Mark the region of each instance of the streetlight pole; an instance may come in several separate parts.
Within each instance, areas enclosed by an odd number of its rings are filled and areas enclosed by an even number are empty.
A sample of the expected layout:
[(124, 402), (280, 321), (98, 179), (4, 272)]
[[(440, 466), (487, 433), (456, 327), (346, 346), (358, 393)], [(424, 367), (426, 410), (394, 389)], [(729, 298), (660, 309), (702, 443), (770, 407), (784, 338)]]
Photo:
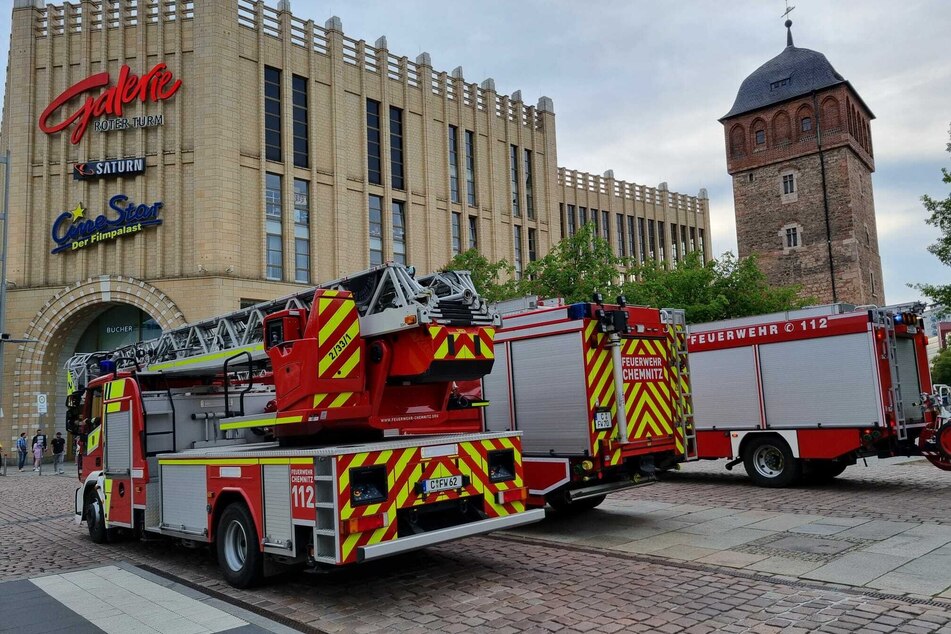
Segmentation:
[[(4, 333), (5, 323), (5, 316), (7, 305), (6, 299), (7, 295), (7, 271), (8, 249), (9, 201), (10, 173), (11, 167), (10, 153), (8, 149), (0, 159), (0, 163), (4, 164), (4, 191), (3, 206), (0, 210), (0, 221), (2, 221), (2, 252), (0, 252), (0, 333)], [(2, 408), (4, 365), (4, 345), (0, 340), (0, 414), (2, 414)]]

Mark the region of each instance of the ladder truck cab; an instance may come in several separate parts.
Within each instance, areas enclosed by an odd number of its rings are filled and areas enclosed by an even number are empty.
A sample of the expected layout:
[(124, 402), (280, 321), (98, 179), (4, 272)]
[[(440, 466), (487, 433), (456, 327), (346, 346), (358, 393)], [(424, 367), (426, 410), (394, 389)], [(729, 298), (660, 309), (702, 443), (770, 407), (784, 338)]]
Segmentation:
[[(544, 507), (546, 503), (557, 510), (581, 510), (598, 506), (608, 493), (654, 481), (655, 471), (673, 466), (692, 451), (693, 437), (689, 419), (690, 395), (683, 311), (628, 306), (622, 296), (616, 304), (605, 304), (598, 293), (593, 302), (566, 305), (560, 300), (541, 300), (536, 297), (516, 299), (496, 305), (503, 316), (502, 328), (496, 333), (495, 364), (471, 398), (485, 398), (484, 429), (486, 433), (522, 432), (524, 474), (530, 506)], [(463, 410), (460, 417), (473, 415)]]
[(940, 398), (932, 392), (920, 304), (879, 308), (834, 304), (779, 313), (693, 325), (689, 328), (689, 356), (699, 459), (731, 458), (728, 469), (742, 462), (750, 478), (758, 485), (772, 487), (791, 486), (803, 479), (814, 482), (829, 481), (860, 458), (923, 455), (940, 469), (951, 469), (951, 434), (939, 416)]
[(74, 511), (77, 523), (85, 520), (94, 543), (108, 542), (118, 533), (163, 535), (216, 549), (225, 580), (244, 588), (289, 565), (344, 565), (400, 553), (467, 536), (518, 526), (543, 518), (543, 511), (526, 511), (520, 438), (518, 432), (458, 433), (450, 412), (471, 405), (459, 396), (454, 382), (481, 378), (493, 365), (493, 335), (500, 319), (477, 294), (467, 272), (444, 272), (418, 282), (412, 269), (390, 263), (303, 292), (163, 333), (158, 339), (105, 353), (77, 355), (66, 364), (70, 383), (75, 388), (68, 400), (67, 426), (84, 444)]

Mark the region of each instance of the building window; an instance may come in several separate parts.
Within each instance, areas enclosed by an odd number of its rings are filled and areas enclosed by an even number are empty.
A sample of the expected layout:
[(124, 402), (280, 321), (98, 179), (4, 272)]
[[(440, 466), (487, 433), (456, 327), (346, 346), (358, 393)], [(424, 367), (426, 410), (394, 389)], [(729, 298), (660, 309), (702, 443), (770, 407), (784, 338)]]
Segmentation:
[(477, 207), (476, 185), (474, 173), (475, 171), (475, 136), (473, 131), (465, 130), (465, 159), (467, 192), (467, 202), (470, 207)]
[(690, 237), (690, 241), (689, 245), (690, 247), (690, 251), (693, 252), (697, 250), (696, 239), (696, 227), (690, 227), (689, 232)]
[(265, 66), (264, 71), (265, 127), (265, 160), (280, 162), (282, 158), (282, 120), (281, 97), (281, 71), (275, 68)]
[(294, 229), (295, 239), (295, 281), (301, 283), (310, 283), (310, 254), (309, 215), (309, 181), (294, 179), (294, 219), (295, 225)]
[(522, 275), (522, 242), (521, 244), (522, 237), (521, 226), (517, 225), (514, 225), (513, 234), (514, 232), (514, 264), (516, 279), (521, 279)]
[(588, 222), (588, 215), (587, 208), (583, 207), (579, 207), (580, 221), (580, 226), (584, 227)]
[(796, 227), (790, 227), (785, 230), (786, 240), (786, 248), (794, 248), (799, 246), (798, 231)]
[(782, 176), (782, 180), (783, 194), (787, 195), (791, 194), (795, 192), (795, 178), (793, 174), (786, 174)]
[(658, 243), (658, 258), (662, 261), (666, 261), (665, 244), (666, 237), (665, 232), (665, 223), (661, 221), (658, 221), (657, 229)]
[(266, 213), (266, 278), (274, 280), (283, 280), (283, 247), (282, 224), (282, 178), (279, 174), (266, 173), (266, 187), (265, 191)]
[(704, 228), (698, 228), (698, 249), (701, 253), (702, 256), (705, 252), (704, 245)]
[(634, 220), (633, 216), (627, 216), (627, 234), (629, 256), (633, 258), (636, 257), (636, 250), (635, 246), (636, 236)]
[(403, 127), (403, 110), (392, 105), (389, 109), (390, 119), (390, 160), (391, 164), (392, 188), (398, 190), (405, 190), (404, 175)]
[(610, 213), (607, 211), (602, 211), (602, 220), (601, 224), (602, 230), (602, 235), (605, 241), (607, 241), (610, 245)]
[(478, 218), (474, 216), (469, 216), (468, 221), (468, 249), (478, 249)]
[(869, 274), (869, 278), (871, 293), (872, 297), (876, 295), (876, 289), (874, 272), (870, 271)]
[(406, 231), (405, 203), (401, 201), (392, 201), (393, 242), (393, 261), (404, 266), (407, 264)]
[(292, 82), (293, 128), (293, 162), (295, 167), (304, 168), (309, 168), (309, 144), (308, 121), (308, 79), (293, 74)]
[(765, 130), (756, 130), (755, 133), (755, 141), (756, 145), (765, 145)]
[(456, 126), (450, 125), (448, 142), (449, 146), (449, 164), (450, 186), (450, 194), (451, 202), (456, 203), (460, 203), (458, 168), (458, 130)]
[(801, 132), (808, 132), (812, 130), (812, 121), (810, 117), (803, 117), (801, 120)]
[(600, 236), (600, 231), (599, 214), (597, 209), (591, 209), (591, 221), (594, 226), (594, 236), (596, 237)]
[(380, 102), (368, 98), (366, 104), (367, 114), (367, 146), (368, 168), (368, 180), (370, 184), (382, 185), (381, 131), (380, 124)]
[(453, 212), (451, 215), (451, 238), (452, 254), (457, 256), (461, 251), (461, 214)]
[(569, 237), (574, 235), (576, 232), (576, 223), (575, 206), (570, 204), (567, 207), (568, 235)]
[(655, 227), (655, 221), (651, 219), (652, 220), (648, 220), (648, 255), (651, 260), (656, 260), (656, 250)]
[(679, 250), (678, 225), (672, 223), (670, 224), (671, 232), (671, 256), (673, 261), (676, 262), (679, 260)]
[(627, 257), (628, 253), (627, 254), (624, 232), (624, 214), (616, 214), (616, 223), (617, 245), (617, 254), (622, 257)]
[(369, 258), (371, 266), (383, 264), (383, 226), (382, 209), (383, 201), (382, 197), (374, 195), (369, 195)]
[(681, 225), (681, 237), (682, 247), (681, 256), (685, 260), (689, 252), (688, 247), (688, 233), (687, 226)]
[(534, 220), (533, 186), (532, 151), (526, 149), (524, 152), (524, 169), (526, 204), (527, 217)]
[(645, 237), (645, 219), (641, 217), (637, 219), (638, 231), (638, 247), (639, 259), (642, 264), (646, 261), (646, 251), (645, 246), (646, 242)]
[(529, 262), (534, 262), (537, 258), (537, 233), (535, 229), (529, 227), (528, 232), (528, 248)]
[(512, 213), (514, 217), (520, 217), (519, 198), (519, 187), (518, 164), (518, 148), (514, 145), (510, 145), (510, 177), (511, 183)]

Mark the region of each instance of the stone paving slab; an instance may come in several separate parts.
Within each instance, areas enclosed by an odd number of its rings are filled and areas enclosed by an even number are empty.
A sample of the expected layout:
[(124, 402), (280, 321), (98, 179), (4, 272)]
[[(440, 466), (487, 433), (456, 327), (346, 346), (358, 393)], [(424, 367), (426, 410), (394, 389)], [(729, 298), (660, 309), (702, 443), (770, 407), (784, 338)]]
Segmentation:
[(825, 565), (802, 575), (803, 578), (855, 586), (862, 586), (895, 569), (909, 562), (911, 558), (892, 555), (864, 552), (851, 552)]
[(896, 522), (880, 520), (872, 520), (837, 534), (841, 537), (850, 537), (862, 539), (877, 540), (883, 540), (908, 530), (918, 525), (907, 522)]

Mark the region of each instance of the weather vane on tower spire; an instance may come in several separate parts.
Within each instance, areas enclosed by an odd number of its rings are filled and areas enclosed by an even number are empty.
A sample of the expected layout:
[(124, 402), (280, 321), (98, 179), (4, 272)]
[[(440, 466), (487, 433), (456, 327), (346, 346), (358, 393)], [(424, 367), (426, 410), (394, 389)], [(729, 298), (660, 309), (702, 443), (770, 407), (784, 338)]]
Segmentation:
[(786, 17), (785, 24), (787, 31), (787, 46), (793, 46), (793, 41), (791, 31), (792, 22), (789, 18), (789, 14), (795, 9), (795, 6), (789, 6), (789, 0), (785, 0), (786, 9), (781, 17)]

